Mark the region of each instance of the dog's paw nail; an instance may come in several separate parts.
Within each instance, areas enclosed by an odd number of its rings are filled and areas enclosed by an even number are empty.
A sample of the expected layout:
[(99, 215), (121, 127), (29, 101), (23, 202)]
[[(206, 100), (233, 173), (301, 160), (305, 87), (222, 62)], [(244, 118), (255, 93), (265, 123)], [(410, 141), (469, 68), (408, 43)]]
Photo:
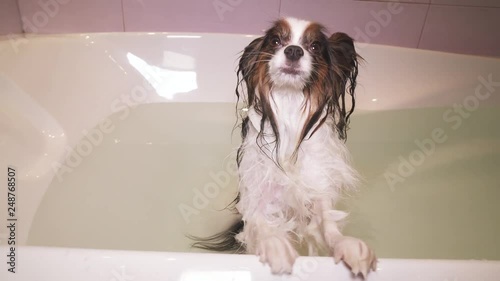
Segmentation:
[(364, 279), (367, 274), (369, 270), (369, 263), (367, 262), (362, 262), (360, 265), (360, 272), (363, 276)]
[(360, 272), (362, 275), (363, 279), (365, 279), (368, 274), (369, 270), (368, 268), (365, 268), (360, 271)]
[(265, 264), (268, 264), (273, 274), (281, 275), (286, 274), (291, 274), (293, 270), (293, 266), (298, 255), (296, 251), (290, 243), (286, 238), (278, 237), (272, 237), (265, 240), (260, 243), (260, 261)]
[(344, 237), (336, 243), (333, 249), (335, 263), (337, 264), (342, 259), (346, 265), (351, 269), (351, 271), (355, 276), (360, 275), (365, 279), (371, 268), (374, 272), (376, 270), (376, 266), (377, 260), (372, 250), (362, 241), (356, 238), (350, 237)]
[(371, 269), (374, 271), (378, 270), (377, 269), (377, 265), (378, 261), (377, 262), (376, 258), (372, 264)]
[(334, 260), (335, 264), (337, 264), (341, 261), (342, 257), (342, 254), (341, 253), (337, 254), (337, 252), (334, 256)]
[(352, 272), (355, 276), (359, 274), (360, 270), (359, 272), (359, 269), (357, 265), (353, 265), (355, 266), (352, 266), (351, 270)]

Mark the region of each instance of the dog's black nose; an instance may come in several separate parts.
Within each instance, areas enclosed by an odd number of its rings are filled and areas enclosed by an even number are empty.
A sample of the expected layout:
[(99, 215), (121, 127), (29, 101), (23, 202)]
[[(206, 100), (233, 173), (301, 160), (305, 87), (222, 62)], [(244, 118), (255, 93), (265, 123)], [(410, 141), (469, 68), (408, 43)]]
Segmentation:
[(303, 49), (299, 46), (293, 45), (289, 45), (291, 46), (286, 47), (284, 51), (285, 54), (288, 60), (295, 61), (299, 59), (304, 55), (304, 53)]

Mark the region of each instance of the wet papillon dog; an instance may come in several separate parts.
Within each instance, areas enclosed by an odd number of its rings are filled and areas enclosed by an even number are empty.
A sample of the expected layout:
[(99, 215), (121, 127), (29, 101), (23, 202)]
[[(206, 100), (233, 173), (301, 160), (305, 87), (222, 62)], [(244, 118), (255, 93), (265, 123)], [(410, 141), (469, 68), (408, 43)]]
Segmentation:
[(297, 248), (306, 245), (310, 256), (326, 252), (333, 256), (336, 264), (342, 259), (355, 275), (361, 274), (365, 277), (370, 270), (376, 270), (377, 259), (372, 251), (363, 240), (343, 235), (338, 227), (347, 214), (334, 208), (342, 192), (355, 189), (359, 176), (349, 163), (349, 154), (345, 144), (349, 120), (355, 105), (354, 93), (358, 71), (358, 61), (362, 59), (356, 52), (353, 39), (343, 32), (327, 36), (325, 28), (321, 24), (293, 18), (285, 18), (277, 21), (264, 35), (252, 41), (244, 50), (239, 62), (237, 96), (244, 101), (246, 115), (242, 116), (242, 143), (238, 150), (237, 160), (240, 182), (238, 195), (234, 202), (241, 219), (225, 231), (205, 239), (199, 239), (193, 246), (210, 250), (223, 251), (233, 250), (258, 255), (261, 262), (268, 264), (274, 274), (291, 274), (298, 254)]

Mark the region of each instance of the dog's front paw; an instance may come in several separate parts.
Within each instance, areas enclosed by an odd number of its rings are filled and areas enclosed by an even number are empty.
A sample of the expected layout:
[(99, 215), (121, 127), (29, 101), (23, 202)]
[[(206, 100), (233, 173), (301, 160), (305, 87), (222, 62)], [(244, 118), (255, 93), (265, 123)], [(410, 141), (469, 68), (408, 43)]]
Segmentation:
[(367, 244), (361, 240), (353, 237), (343, 236), (333, 246), (333, 254), (336, 264), (342, 259), (356, 276), (360, 272), (365, 278), (371, 268), (375, 272), (377, 264), (377, 259), (373, 251), (369, 248)]
[(256, 254), (260, 257), (260, 261), (269, 265), (273, 274), (291, 274), (292, 272), (294, 263), (298, 256), (297, 252), (292, 245), (286, 238), (282, 238), (274, 236), (272, 236), (262, 241), (260, 241), (257, 250)]

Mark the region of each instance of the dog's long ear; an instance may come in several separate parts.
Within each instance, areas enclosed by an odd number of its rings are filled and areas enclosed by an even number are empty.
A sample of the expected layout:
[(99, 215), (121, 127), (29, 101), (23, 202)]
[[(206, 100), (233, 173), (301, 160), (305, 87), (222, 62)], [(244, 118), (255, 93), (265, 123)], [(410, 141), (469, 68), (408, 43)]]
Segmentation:
[[(328, 39), (329, 49), (329, 55), (331, 62), (331, 67), (330, 74), (334, 84), (335, 98), (334, 103), (338, 103), (336, 107), (338, 108), (338, 115), (337, 128), (342, 139), (346, 139), (346, 131), (348, 127), (350, 114), (351, 115), (354, 110), (355, 102), (354, 92), (356, 87), (356, 81), (358, 74), (358, 60), (362, 59), (356, 51), (354, 44), (354, 40), (348, 35), (341, 32), (336, 32)], [(346, 109), (345, 99), (346, 93), (351, 99), (351, 105), (350, 109)]]
[(243, 53), (240, 58), (237, 71), (237, 80), (236, 93), (238, 100), (241, 98), (240, 93), (238, 89), (242, 86), (242, 82), (245, 82), (246, 88), (247, 96), (243, 96), (244, 101), (248, 104), (253, 104), (255, 98), (254, 94), (255, 90), (255, 86), (251, 79), (254, 75), (252, 74), (255, 72), (260, 52), (264, 39), (264, 37), (260, 37), (255, 39), (244, 49)]
[(331, 58), (334, 59), (333, 66), (338, 66), (342, 76), (345, 80), (350, 79), (356, 79), (358, 72), (358, 58), (360, 58), (355, 49), (354, 40), (347, 34), (340, 32), (335, 33), (328, 39), (329, 43), (329, 47)]
[(246, 83), (251, 72), (255, 69), (256, 64), (264, 38), (265, 37), (260, 37), (255, 39), (245, 48), (241, 57), (239, 63), (238, 73), (242, 75)]

